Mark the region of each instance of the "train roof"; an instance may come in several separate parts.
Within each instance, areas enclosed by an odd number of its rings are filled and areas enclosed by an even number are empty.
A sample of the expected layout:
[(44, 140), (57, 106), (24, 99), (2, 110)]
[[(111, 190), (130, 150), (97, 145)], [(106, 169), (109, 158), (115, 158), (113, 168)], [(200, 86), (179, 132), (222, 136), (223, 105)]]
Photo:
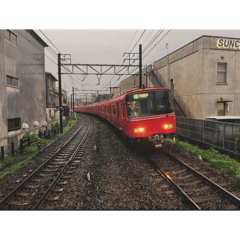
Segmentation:
[[(122, 98), (129, 94), (133, 93), (144, 92), (142, 91), (157, 90), (169, 90), (169, 88), (152, 87), (146, 87), (148, 88), (135, 89), (125, 90), (118, 94), (113, 97), (113, 98), (103, 101), (91, 104), (92, 105), (87, 105), (89, 106), (93, 106), (99, 104), (103, 104), (108, 101), (111, 102), (115, 101), (117, 99)], [(82, 107), (87, 107), (85, 106), (84, 106)]]

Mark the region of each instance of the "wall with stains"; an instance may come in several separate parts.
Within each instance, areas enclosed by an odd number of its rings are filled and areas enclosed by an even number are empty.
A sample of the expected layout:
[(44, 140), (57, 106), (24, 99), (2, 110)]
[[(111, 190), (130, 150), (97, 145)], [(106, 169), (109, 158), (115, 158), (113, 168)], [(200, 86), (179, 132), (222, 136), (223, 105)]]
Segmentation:
[[(1, 108), (0, 112), (0, 139), (5, 139), (21, 133), (22, 129), (20, 130), (8, 132), (7, 119), (16, 118), (21, 118), (21, 125), (24, 123), (28, 124), (30, 130), (37, 129), (34, 125), (34, 121), (38, 121), (40, 128), (46, 119), (46, 95), (45, 72), (44, 48), (28, 31), (22, 30), (11, 30), (17, 37), (17, 45), (5, 38), (4, 30), (0, 30), (0, 104)], [(7, 83), (7, 75), (18, 79), (18, 87), (8, 86)]]

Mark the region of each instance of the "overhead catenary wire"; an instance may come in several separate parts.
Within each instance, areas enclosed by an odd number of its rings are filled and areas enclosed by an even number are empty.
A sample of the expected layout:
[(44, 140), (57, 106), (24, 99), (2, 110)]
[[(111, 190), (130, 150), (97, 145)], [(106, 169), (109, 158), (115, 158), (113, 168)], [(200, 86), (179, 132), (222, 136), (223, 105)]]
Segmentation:
[[(131, 54), (132, 52), (136, 46), (138, 42), (139, 42), (146, 31), (146, 29), (145, 29), (139, 38), (130, 52)], [(130, 43), (125, 51), (126, 52), (132, 41), (136, 34), (138, 30), (137, 30), (134, 35)], [(106, 84), (109, 84), (115, 76), (113, 76), (109, 82)], [(121, 76), (114, 82), (115, 84), (121, 77)], [(152, 30), (150, 34), (149, 34), (147, 38), (149, 37), (153, 30)], [(125, 70), (124, 74), (126, 72)], [(145, 40), (144, 43), (146, 40), (145, 38)]]
[[(125, 51), (126, 52), (131, 44), (134, 38), (138, 31), (137, 29), (133, 36), (128, 46)], [(112, 76), (112, 77), (108, 83), (105, 85), (108, 85), (112, 80), (115, 76)], [(122, 56), (119, 61), (118, 64), (120, 63), (123, 57), (124, 56)], [(120, 68), (119, 66), (118, 71)], [(103, 86), (102, 90), (104, 88)]]
[(141, 35), (136, 43), (130, 52), (131, 54), (132, 52), (136, 46), (137, 44), (140, 40), (144, 34), (146, 30), (146, 28)]
[[(150, 50), (142, 59), (144, 59), (153, 49), (154, 48), (159, 44), (162, 40), (171, 30), (171, 29), (156, 43)], [(132, 74), (136, 69), (137, 71), (137, 66), (136, 68), (132, 70), (130, 74)], [(120, 79), (116, 80), (113, 84), (113, 85), (119, 80)], [(140, 57), (136, 58), (136, 61), (138, 58)]]
[[(67, 73), (66, 70), (67, 70), (70, 73), (68, 74), (67, 75), (69, 80), (71, 80), (71, 82), (72, 86), (76, 87), (75, 83), (74, 82), (74, 81), (80, 85), (76, 79), (73, 78), (71, 74), (72, 74), (69, 69), (68, 66), (64, 67), (65, 66), (60, 66), (63, 68), (61, 69), (66, 69), (64, 70), (62, 70), (66, 73)], [(55, 50), (56, 48), (59, 53), (61, 53), (61, 52), (53, 43), (40, 29), (39, 30), (48, 40), (55, 48)], [(58, 53), (56, 53), (50, 46), (49, 49), (47, 48), (49, 51), (50, 53), (50, 49), (54, 54), (55, 52), (56, 56), (54, 56), (57, 60)], [(78, 78), (79, 81), (80, 80), (77, 76), (73, 75), (77, 78)]]
[[(155, 35), (149, 42), (145, 48), (144, 48), (142, 53), (144, 53), (145, 50), (150, 46), (151, 46), (151, 45), (154, 41), (155, 40), (158, 38), (163, 31), (164, 30), (159, 30)], [(133, 59), (133, 63), (137, 60), (139, 59), (139, 55), (134, 61)], [(120, 78), (118, 79), (113, 83), (115, 84), (118, 80), (119, 82)], [(134, 71), (137, 69), (133, 69), (131, 73), (130, 74)], [(124, 74), (126, 72), (125, 70)], [(146, 40), (145, 38), (145, 40), (144, 43)]]

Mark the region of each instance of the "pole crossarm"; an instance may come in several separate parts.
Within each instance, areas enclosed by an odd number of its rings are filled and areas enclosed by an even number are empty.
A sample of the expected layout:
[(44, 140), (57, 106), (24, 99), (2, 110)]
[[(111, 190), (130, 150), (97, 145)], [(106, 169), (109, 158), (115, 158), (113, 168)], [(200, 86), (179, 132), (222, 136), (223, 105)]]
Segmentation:
[[(134, 68), (139, 67), (139, 65), (121, 65), (103, 64), (61, 64), (66, 70), (67, 66), (68, 66), (72, 67), (68, 69), (68, 73), (60, 73), (63, 74), (70, 74), (89, 75), (95, 75), (99, 76), (106, 75), (129, 75), (130, 69), (132, 70)], [(123, 73), (124, 70), (127, 70), (127, 73)], [(115, 69), (118, 68), (118, 70)]]

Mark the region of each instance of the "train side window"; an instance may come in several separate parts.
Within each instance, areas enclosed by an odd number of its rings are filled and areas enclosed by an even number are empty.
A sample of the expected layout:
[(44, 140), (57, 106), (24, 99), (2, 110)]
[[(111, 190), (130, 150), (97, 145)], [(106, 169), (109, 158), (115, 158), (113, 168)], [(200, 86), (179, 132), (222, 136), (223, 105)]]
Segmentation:
[(121, 106), (121, 117), (123, 120), (123, 106)]
[(116, 116), (116, 106), (113, 105), (112, 108), (112, 115)]

